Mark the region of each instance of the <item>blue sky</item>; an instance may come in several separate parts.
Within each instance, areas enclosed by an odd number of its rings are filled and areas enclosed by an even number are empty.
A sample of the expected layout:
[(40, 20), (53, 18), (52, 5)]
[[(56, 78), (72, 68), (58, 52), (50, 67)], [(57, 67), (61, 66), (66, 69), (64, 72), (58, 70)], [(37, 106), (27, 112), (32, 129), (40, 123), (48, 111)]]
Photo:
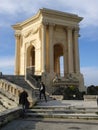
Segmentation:
[(79, 43), (80, 61), (80, 65), (81, 73), (83, 73), (84, 77), (85, 85), (88, 86), (92, 84), (94, 85), (98, 85), (98, 57), (97, 59), (98, 53), (98, 0), (0, 0), (0, 72), (3, 72), (3, 74), (14, 74), (15, 51), (15, 44), (14, 31), (11, 26), (12, 25), (16, 24), (17, 22), (21, 22), (31, 17), (35, 14), (36, 14), (39, 9), (42, 8), (47, 8), (76, 14), (84, 18), (80, 24), (80, 34)]

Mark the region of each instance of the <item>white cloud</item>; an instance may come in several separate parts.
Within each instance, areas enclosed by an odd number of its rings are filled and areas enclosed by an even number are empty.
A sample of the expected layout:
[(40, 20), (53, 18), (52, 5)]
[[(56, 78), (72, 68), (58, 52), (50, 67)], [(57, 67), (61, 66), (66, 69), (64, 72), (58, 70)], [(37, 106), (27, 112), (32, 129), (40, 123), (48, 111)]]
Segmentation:
[(83, 17), (84, 17), (84, 19), (82, 23), (80, 23), (84, 26), (92, 25), (94, 26), (98, 26), (97, 22), (98, 20), (98, 6), (97, 8), (98, 4), (98, 0), (90, 1), (92, 0), (55, 0), (57, 1), (49, 0), (35, 0), (37, 1), (31, 0), (26, 0), (22, 1), (18, 0), (0, 0), (0, 2), (3, 4), (0, 4), (0, 13), (3, 14), (14, 16), (20, 17), (19, 16), (19, 14), (22, 14), (24, 16), (30, 16), (34, 14), (32, 13), (36, 13), (39, 8), (44, 8), (42, 7), (49, 8), (50, 8), (63, 11), (65, 12), (67, 11), (73, 13), (75, 13)]
[[(93, 27), (90, 27), (93, 26), (98, 26), (98, 0), (54, 0), (56, 1), (50, 0), (23, 0), (0, 0), (0, 26), (4, 26), (3, 25), (5, 26), (3, 27), (11, 25), (13, 23), (14, 25), (14, 22), (11, 22), (15, 20), (19, 23), (18, 18), (22, 17), (26, 17), (25, 18), (30, 16), (30, 17), (40, 9), (38, 8), (47, 8), (59, 10), (65, 12), (69, 12), (77, 14), (82, 17), (84, 17), (83, 21), (81, 23), (82, 27), (86, 27), (90, 25), (91, 26), (89, 27), (93, 29)], [(81, 68), (82, 72), (84, 75), (84, 77), (86, 85), (93, 84), (97, 84), (98, 86), (98, 78), (97, 80), (98, 74), (98, 68), (96, 67), (89, 68), (91, 67), (87, 67), (85, 68)], [(0, 60), (0, 71), (2, 70), (4, 71), (9, 68), (14, 67), (14, 58), (12, 57), (1, 57)], [(83, 30), (84, 35), (90, 37), (92, 36), (95, 41), (95, 36), (98, 33), (94, 31), (92, 32), (86, 28), (88, 30)], [(95, 27), (94, 29), (95, 30)], [(82, 35), (83, 37), (83, 34)], [(90, 39), (91, 41), (91, 38)]]
[(3, 4), (0, 4), (0, 13), (7, 14), (5, 13), (9, 14), (13, 14), (11, 15), (17, 14), (21, 12), (26, 12), (23, 14), (25, 15), (25, 13), (28, 13), (28, 14), (32, 12), (30, 11), (34, 12), (34, 11), (40, 4), (41, 0), (31, 1), (33, 0), (27, 0), (23, 1), (17, 0), (1, 0), (0, 2)]
[(2, 72), (4, 74), (14, 74), (14, 61), (15, 61), (14, 57), (6, 56), (4, 57), (0, 57), (0, 72)]
[(98, 12), (98, 6), (97, 8), (98, 3), (98, 0), (91, 1), (89, 0), (68, 0), (66, 3), (66, 0), (58, 0), (60, 5), (62, 4), (63, 8), (65, 5), (65, 10), (67, 8), (69, 11), (80, 15), (80, 16), (84, 17), (84, 19), (82, 23), (83, 26), (94, 25), (94, 26), (98, 26), (97, 22), (98, 20), (98, 14), (97, 16)]
[(0, 57), (0, 68), (6, 67), (10, 67), (14, 66), (14, 57), (9, 57), (5, 56), (7, 57)]
[(90, 85), (98, 85), (98, 67), (82, 67), (81, 70), (82, 74), (83, 72), (84, 77), (85, 85), (89, 86)]

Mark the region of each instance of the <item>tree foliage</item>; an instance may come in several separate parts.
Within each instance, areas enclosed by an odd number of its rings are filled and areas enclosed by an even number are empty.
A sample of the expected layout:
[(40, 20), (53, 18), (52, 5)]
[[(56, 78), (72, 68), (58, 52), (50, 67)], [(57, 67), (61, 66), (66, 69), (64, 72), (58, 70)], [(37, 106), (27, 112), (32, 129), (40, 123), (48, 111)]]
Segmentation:
[(79, 100), (83, 99), (83, 94), (84, 96), (85, 92), (80, 92), (78, 88), (79, 87), (74, 86), (70, 86), (68, 87), (59, 87), (55, 90), (53, 94), (56, 95), (63, 95), (65, 101), (66, 100)]
[(98, 86), (91, 85), (87, 87), (87, 94), (90, 95), (98, 95)]

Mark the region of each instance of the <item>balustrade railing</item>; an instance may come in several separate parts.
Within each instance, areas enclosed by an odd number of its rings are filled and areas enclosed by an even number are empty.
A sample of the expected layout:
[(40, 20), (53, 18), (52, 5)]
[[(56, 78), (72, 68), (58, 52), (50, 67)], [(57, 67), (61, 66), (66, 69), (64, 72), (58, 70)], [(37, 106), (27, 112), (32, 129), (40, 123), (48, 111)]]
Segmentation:
[(26, 68), (26, 80), (29, 80), (31, 83), (32, 84), (36, 87), (38, 87), (38, 81), (37, 80), (39, 79), (36, 79), (35, 72), (35, 66), (30, 66)]
[(13, 100), (18, 103), (18, 99), (20, 91), (22, 90), (19, 86), (15, 85), (13, 85), (13, 84), (9, 82), (4, 79), (1, 79), (0, 82), (0, 92), (3, 93), (9, 98)]

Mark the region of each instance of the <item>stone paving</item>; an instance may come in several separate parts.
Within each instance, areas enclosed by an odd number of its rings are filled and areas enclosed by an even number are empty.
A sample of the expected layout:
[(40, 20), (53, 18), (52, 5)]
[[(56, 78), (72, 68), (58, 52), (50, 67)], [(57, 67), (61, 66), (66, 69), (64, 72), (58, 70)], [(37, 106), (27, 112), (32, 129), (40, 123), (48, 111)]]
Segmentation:
[(4, 127), (0, 129), (1, 130), (98, 130), (98, 121), (96, 120), (86, 120), (70, 119), (49, 119), (51, 118), (47, 119), (48, 118), (44, 119), (36, 119), (28, 118), (26, 119), (21, 119), (15, 120)]
[(91, 101), (77, 100), (57, 100), (59, 101), (55, 100), (53, 100), (51, 101), (46, 102), (42, 101), (44, 102), (40, 102), (39, 101), (38, 106), (48, 106), (46, 107), (51, 106), (59, 106), (57, 107), (62, 106), (70, 106), (79, 107), (83, 107), (88, 108), (89, 107), (90, 108), (97, 107), (97, 102), (95, 101)]
[[(98, 120), (92, 120), (76, 119), (65, 119), (61, 118), (63, 119), (51, 118), (33, 118), (29, 117), (27, 118), (20, 118), (9, 123), (5, 126), (3, 126), (0, 130), (98, 130)], [(97, 105), (96, 101), (86, 101), (88, 102), (82, 101), (70, 101), (64, 100), (66, 101), (50, 101), (46, 103), (47, 102), (42, 102), (37, 105), (48, 106), (55, 106), (53, 105), (59, 106), (68, 105), (68, 106), (85, 107), (97, 107)]]

